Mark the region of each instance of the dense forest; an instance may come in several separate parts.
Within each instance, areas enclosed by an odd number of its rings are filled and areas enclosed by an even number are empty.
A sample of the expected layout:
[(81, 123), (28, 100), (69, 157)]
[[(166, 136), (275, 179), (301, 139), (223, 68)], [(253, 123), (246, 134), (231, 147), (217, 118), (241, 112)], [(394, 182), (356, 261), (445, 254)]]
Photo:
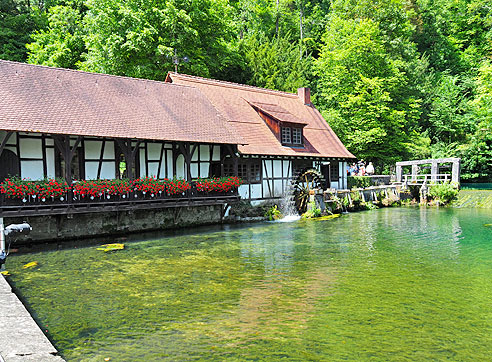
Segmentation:
[(292, 92), (301, 86), (311, 86), (314, 103), (348, 148), (359, 158), (374, 162), (378, 171), (387, 170), (396, 160), (433, 157), (461, 157), (463, 161), (462, 180), (483, 181), (492, 180), (492, 1), (486, 0), (166, 0), (0, 0), (0, 58), (24, 62), (136, 77), (163, 80), (167, 72), (174, 69), (173, 58), (178, 59), (180, 72)]

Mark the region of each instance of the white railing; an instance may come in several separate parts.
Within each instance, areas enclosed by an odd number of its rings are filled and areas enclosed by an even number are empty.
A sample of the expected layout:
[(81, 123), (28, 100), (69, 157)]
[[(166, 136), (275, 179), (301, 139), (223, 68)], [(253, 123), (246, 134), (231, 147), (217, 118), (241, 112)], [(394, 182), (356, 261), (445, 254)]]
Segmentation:
[(407, 174), (402, 176), (405, 184), (410, 184), (408, 185), (414, 184), (418, 185), (426, 183), (426, 184), (431, 183), (444, 183), (449, 182), (453, 179), (451, 174), (419, 174), (417, 175)]

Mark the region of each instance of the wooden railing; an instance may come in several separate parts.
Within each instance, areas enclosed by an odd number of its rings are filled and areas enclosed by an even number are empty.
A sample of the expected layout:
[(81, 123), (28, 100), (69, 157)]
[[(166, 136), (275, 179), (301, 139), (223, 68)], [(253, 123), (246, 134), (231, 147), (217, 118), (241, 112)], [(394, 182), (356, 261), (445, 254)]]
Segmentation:
[(428, 184), (433, 183), (444, 183), (451, 182), (452, 178), (452, 174), (420, 174), (416, 175), (406, 174), (403, 177), (403, 182), (408, 185), (423, 185), (424, 183)]

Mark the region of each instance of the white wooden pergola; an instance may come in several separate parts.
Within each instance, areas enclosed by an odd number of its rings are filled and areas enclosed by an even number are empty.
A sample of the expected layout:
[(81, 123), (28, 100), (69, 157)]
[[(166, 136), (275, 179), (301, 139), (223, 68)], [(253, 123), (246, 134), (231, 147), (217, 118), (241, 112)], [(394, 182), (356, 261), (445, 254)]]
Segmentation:
[[(420, 160), (402, 161), (396, 163), (396, 182), (399, 183), (419, 185), (423, 185), (429, 183), (437, 183), (452, 182), (460, 184), (460, 170), (461, 158), (442, 158), (440, 159), (430, 159)], [(440, 173), (440, 166), (444, 164), (451, 164), (451, 174), (445, 173)], [(424, 165), (430, 165), (431, 170), (431, 174), (419, 174), (419, 168)], [(411, 166), (411, 174), (403, 174), (403, 166)]]

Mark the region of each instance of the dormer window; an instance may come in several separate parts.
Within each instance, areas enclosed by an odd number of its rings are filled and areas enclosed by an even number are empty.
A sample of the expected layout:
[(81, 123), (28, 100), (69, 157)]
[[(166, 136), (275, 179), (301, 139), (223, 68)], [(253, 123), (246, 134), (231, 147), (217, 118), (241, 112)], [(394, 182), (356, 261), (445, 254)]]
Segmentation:
[(291, 139), (291, 128), (289, 127), (281, 127), (282, 131), (281, 140), (282, 144), (289, 144), (292, 142)]
[(256, 110), (262, 119), (263, 119), (282, 145), (289, 147), (304, 147), (303, 133), (303, 129), (308, 123), (300, 119), (279, 105), (256, 102), (249, 102), (252, 107)]
[(301, 145), (303, 144), (302, 139), (302, 129), (300, 128), (292, 128), (292, 138), (293, 144), (297, 145)]
[(283, 145), (292, 146), (299, 146), (303, 145), (302, 134), (302, 128), (285, 126), (281, 126), (281, 142)]

